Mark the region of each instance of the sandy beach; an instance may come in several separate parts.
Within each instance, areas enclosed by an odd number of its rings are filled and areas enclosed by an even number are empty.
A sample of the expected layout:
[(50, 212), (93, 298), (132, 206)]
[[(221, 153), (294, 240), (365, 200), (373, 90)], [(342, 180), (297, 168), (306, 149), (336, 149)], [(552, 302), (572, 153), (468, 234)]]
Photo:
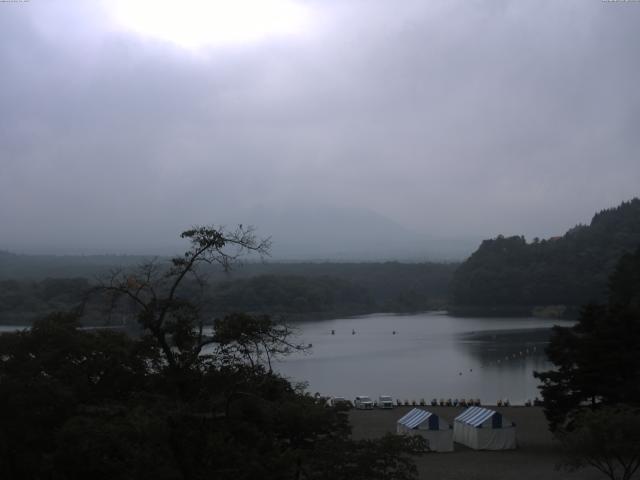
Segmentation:
[[(554, 467), (562, 457), (558, 446), (548, 429), (547, 422), (540, 407), (486, 407), (495, 409), (517, 424), (517, 433), (518, 449), (509, 451), (475, 451), (456, 443), (454, 453), (428, 453), (416, 459), (421, 479), (456, 480), (553, 480), (568, 479), (593, 480), (605, 478), (594, 469), (586, 469), (573, 473), (558, 470)], [(377, 438), (387, 433), (395, 433), (396, 420), (414, 407), (403, 406), (388, 410), (351, 410), (349, 416), (353, 428), (352, 435), (355, 439)], [(465, 409), (454, 407), (435, 407), (427, 406), (422, 408), (432, 411), (451, 423), (455, 417)]]

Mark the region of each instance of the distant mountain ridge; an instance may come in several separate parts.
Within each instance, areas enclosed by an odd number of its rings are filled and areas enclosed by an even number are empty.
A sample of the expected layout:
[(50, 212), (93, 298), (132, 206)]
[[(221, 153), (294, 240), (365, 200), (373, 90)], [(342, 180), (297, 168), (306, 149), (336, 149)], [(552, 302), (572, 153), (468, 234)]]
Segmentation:
[(248, 210), (238, 217), (243, 223), (255, 226), (258, 233), (271, 236), (273, 243), (271, 254), (272, 258), (277, 261), (398, 261), (459, 261), (469, 255), (478, 241), (470, 238), (444, 238), (434, 235), (421, 233), (406, 227), (383, 215), (367, 209), (355, 208), (342, 208), (327, 206), (288, 206), (281, 208), (269, 208), (261, 207)]
[[(327, 262), (369, 262), (392, 261), (409, 262), (460, 261), (470, 254), (482, 238), (477, 235), (449, 235), (441, 233), (435, 223), (427, 227), (415, 228), (410, 223), (406, 226), (378, 212), (365, 208), (318, 205), (288, 204), (238, 209), (199, 219), (160, 225), (144, 225), (122, 236), (111, 231), (98, 239), (79, 234), (67, 243), (55, 238), (49, 244), (47, 237), (27, 238), (22, 244), (0, 243), (0, 261), (25, 263), (26, 256), (38, 256), (40, 261), (48, 257), (63, 258), (71, 264), (102, 263), (102, 258), (116, 255), (121, 257), (170, 256), (178, 255), (185, 249), (185, 243), (179, 237), (180, 232), (195, 223), (212, 223), (232, 228), (239, 224), (255, 227), (257, 237), (270, 237), (272, 241), (270, 260), (278, 262)], [(2, 249), (22, 254), (22, 258), (2, 259)], [(80, 261), (70, 258), (79, 255), (88, 257)]]
[(521, 236), (506, 237), (502, 236), (482, 242), (480, 246), (455, 272), (452, 284), (453, 311), (459, 313), (499, 312), (529, 314), (537, 307), (560, 306), (553, 313), (562, 313), (566, 307), (569, 311), (591, 301), (604, 301), (607, 294), (607, 280), (621, 255), (635, 251), (640, 245), (640, 199), (635, 198), (614, 208), (606, 209), (596, 213), (589, 225), (577, 225), (562, 236), (544, 240), (535, 239), (530, 244)]

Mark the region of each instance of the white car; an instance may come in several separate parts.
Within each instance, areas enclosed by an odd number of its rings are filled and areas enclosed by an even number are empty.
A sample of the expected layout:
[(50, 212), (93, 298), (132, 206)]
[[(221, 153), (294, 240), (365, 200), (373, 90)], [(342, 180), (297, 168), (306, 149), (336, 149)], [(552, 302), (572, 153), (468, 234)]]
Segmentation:
[(356, 396), (354, 403), (354, 407), (357, 409), (373, 409), (374, 404), (371, 398), (367, 396)]
[(393, 404), (393, 400), (391, 396), (385, 395), (380, 395), (379, 398), (378, 403), (378, 407), (382, 409), (392, 409), (394, 405)]

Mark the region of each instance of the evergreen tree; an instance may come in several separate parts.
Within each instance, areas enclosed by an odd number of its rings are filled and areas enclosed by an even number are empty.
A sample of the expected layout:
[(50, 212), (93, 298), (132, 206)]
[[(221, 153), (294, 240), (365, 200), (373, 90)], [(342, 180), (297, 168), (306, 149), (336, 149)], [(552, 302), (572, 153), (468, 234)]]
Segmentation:
[(547, 353), (556, 369), (535, 374), (542, 382), (541, 389), (544, 401), (545, 413), (553, 430), (566, 426), (570, 427), (575, 415), (586, 405), (593, 407), (619, 404), (640, 405), (640, 248), (635, 253), (622, 256), (610, 280), (610, 294), (607, 306), (590, 304), (582, 310), (578, 323), (572, 327), (555, 327)]

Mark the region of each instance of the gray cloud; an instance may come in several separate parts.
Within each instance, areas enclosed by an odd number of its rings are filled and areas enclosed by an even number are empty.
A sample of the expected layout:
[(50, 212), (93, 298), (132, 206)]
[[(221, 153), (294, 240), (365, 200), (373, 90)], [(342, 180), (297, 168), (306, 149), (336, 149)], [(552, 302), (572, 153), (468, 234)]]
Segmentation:
[(193, 223), (255, 221), (256, 207), (285, 219), (287, 210), (318, 212), (318, 208), (372, 211), (418, 234), (436, 237), (477, 237), (522, 233), (530, 237), (560, 234), (577, 222), (587, 222), (594, 212), (639, 194), (640, 55), (637, 29), (640, 5), (593, 2), (514, 1), (406, 2), (350, 0), (305, 2), (315, 11), (312, 30), (305, 36), (276, 38), (251, 45), (214, 48), (197, 55), (113, 28), (99, 7), (79, 2), (0, 4), (0, 70), (4, 76), (0, 96), (0, 247), (23, 251), (68, 250), (140, 251), (148, 245), (160, 249), (172, 244), (178, 230)]

